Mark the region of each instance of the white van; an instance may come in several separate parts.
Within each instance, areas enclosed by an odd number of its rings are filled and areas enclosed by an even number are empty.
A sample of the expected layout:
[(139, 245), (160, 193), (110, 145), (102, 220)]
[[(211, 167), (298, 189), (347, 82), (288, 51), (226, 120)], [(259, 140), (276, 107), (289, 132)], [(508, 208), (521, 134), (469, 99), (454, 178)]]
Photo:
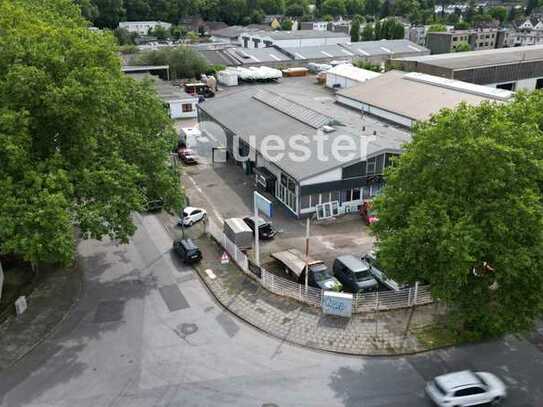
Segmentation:
[(179, 141), (183, 144), (190, 148), (190, 147), (194, 147), (196, 146), (198, 142), (198, 138), (202, 135), (201, 131), (197, 128), (195, 127), (191, 127), (193, 128), (181, 128), (180, 133), (180, 137)]

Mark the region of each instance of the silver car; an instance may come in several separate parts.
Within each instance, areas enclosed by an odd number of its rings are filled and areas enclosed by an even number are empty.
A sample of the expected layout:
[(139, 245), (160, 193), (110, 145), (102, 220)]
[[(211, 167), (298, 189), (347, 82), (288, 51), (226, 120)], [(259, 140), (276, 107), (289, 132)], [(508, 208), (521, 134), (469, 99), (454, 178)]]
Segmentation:
[(496, 404), (503, 400), (506, 396), (506, 387), (500, 379), (491, 373), (481, 372), (473, 372), (466, 370), (436, 377), (426, 385), (426, 392), (430, 399), (437, 405), (441, 407), (450, 406), (457, 407), (481, 405), (490, 403)]

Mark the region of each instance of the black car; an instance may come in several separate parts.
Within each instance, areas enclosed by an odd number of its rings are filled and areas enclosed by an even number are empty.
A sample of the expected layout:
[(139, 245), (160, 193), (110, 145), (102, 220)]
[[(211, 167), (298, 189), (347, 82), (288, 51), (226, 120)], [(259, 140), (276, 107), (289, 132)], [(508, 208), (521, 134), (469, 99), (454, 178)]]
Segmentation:
[[(263, 219), (259, 217), (256, 222), (259, 226), (259, 239), (265, 240), (269, 240), (274, 238), (277, 233), (277, 231), (272, 228), (271, 223), (267, 222)], [(246, 217), (242, 219), (249, 227), (254, 233), (255, 230), (255, 217)]]
[(346, 290), (355, 293), (360, 291), (364, 292), (377, 290), (378, 286), (378, 283), (371, 273), (370, 267), (367, 263), (352, 255), (344, 255), (336, 258), (333, 267), (334, 274)]
[(202, 258), (202, 254), (200, 250), (196, 245), (191, 239), (179, 239), (174, 241), (173, 246), (175, 251), (181, 258), (185, 263), (194, 263), (199, 262)]

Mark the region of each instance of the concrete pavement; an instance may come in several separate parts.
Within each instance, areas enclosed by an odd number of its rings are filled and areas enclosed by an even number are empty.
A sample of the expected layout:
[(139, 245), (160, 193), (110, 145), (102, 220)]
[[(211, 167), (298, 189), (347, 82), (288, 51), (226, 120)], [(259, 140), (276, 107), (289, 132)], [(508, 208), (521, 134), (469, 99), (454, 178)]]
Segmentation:
[(130, 245), (118, 246), (110, 242), (84, 241), (78, 247), (86, 279), (86, 292), (74, 312), (60, 330), (15, 366), (0, 373), (0, 405), (40, 407), (89, 406), (321, 406), (428, 406), (423, 391), (424, 382), (436, 374), (465, 367), (491, 371), (503, 377), (510, 389), (510, 397), (504, 405), (518, 407), (541, 406), (543, 398), (543, 353), (527, 340), (511, 337), (500, 341), (445, 350), (407, 358), (369, 358), (341, 356), (299, 348), (264, 335), (232, 316), (215, 303), (192, 270), (178, 262), (171, 252), (169, 236), (154, 216), (139, 218), (139, 229)]

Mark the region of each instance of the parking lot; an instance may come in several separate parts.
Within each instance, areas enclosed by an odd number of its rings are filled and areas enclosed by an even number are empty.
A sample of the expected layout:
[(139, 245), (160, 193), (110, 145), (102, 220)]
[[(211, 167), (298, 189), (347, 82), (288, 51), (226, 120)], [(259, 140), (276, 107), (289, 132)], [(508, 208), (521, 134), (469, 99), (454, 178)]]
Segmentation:
[[(202, 135), (189, 147), (195, 151), (200, 164), (192, 166), (183, 166), (182, 184), (190, 201), (190, 205), (205, 208), (210, 218), (220, 225), (225, 218), (249, 216), (253, 214), (253, 192), (255, 188), (255, 176), (247, 176), (241, 167), (233, 164), (211, 162), (211, 152), (213, 147), (218, 147), (221, 142)], [(358, 214), (350, 214), (320, 222), (311, 219), (310, 256), (323, 261), (330, 267), (337, 256), (345, 254), (362, 255), (370, 251), (374, 240)], [(276, 199), (268, 195), (273, 204), (273, 219), (269, 219), (278, 233), (273, 240), (261, 242), (261, 263), (273, 271), (276, 262), (270, 257), (271, 253), (291, 248), (295, 248), (303, 252), (305, 247), (306, 220), (296, 218)], [(305, 95), (306, 103), (308, 94), (312, 103), (319, 104), (332, 97), (331, 92), (316, 84), (313, 76), (298, 78), (288, 78), (278, 84), (258, 85), (243, 85), (239, 87), (223, 89), (216, 97), (223, 97), (233, 92), (237, 92), (248, 86), (264, 86), (273, 89), (279, 87), (286, 89), (293, 100), (304, 91)], [(176, 123), (176, 129), (198, 126), (196, 120), (184, 120)], [(198, 233), (199, 227), (195, 227), (194, 233)]]
[[(254, 177), (244, 175), (242, 167), (226, 164), (217, 164), (213, 166), (206, 164), (201, 164), (196, 166), (186, 167), (182, 178), (191, 205), (205, 208), (210, 218), (220, 224), (227, 218), (250, 216), (253, 212), (253, 205)], [(330, 267), (336, 257), (343, 254), (350, 254), (361, 255), (371, 250), (373, 239), (370, 235), (368, 229), (357, 214), (350, 214), (320, 223), (312, 219), (311, 226), (310, 253), (312, 257), (322, 260)], [(274, 252), (291, 248), (295, 248), (304, 251), (306, 223), (305, 219), (297, 219), (278, 201), (269, 196), (273, 203), (273, 217), (271, 221), (274, 228), (279, 232), (273, 240), (260, 242), (262, 264), (273, 262), (269, 255)]]

